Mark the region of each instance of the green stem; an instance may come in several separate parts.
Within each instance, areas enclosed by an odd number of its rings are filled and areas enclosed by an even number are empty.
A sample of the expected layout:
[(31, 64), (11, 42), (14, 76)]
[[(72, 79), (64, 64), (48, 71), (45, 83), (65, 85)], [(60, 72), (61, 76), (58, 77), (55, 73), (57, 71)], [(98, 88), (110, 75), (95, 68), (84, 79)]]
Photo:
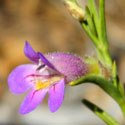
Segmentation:
[(85, 22), (81, 22), (81, 24), (85, 31), (93, 42), (96, 48), (98, 45), (98, 39), (93, 35), (88, 26), (88, 25), (85, 24)]
[(87, 6), (86, 8), (86, 15), (87, 23), (84, 22), (86, 21), (79, 22), (83, 25), (82, 26), (94, 44), (96, 49), (96, 51), (100, 61), (105, 64), (111, 69), (113, 68), (111, 68), (112, 66), (112, 62), (109, 50), (107, 38), (106, 31), (105, 21), (104, 4), (104, 0), (101, 0), (100, 5), (100, 17), (98, 17), (98, 12), (97, 14), (96, 6), (94, 0), (88, 0), (89, 4), (89, 9)]
[(100, 24), (100, 29), (101, 39), (105, 45), (107, 48), (108, 46), (107, 38), (106, 29), (105, 16), (105, 0), (99, 0), (99, 10)]
[(113, 83), (108, 80), (107, 80), (104, 78), (100, 76), (89, 74), (91, 75), (88, 75), (84, 76), (79, 79), (77, 79), (77, 80), (70, 83), (68, 83), (72, 86), (81, 84), (85, 83), (90, 82), (97, 85), (101, 88), (109, 95), (115, 100), (116, 100), (116, 101), (120, 106), (123, 112), (124, 117), (125, 115), (125, 100), (124, 98), (116, 87), (114, 87)]
[(105, 45), (100, 44), (97, 49), (97, 53), (99, 58), (101, 62), (105, 64), (105, 65), (111, 69), (112, 69), (112, 61), (109, 50), (106, 46), (105, 48)]
[[(113, 73), (113, 66), (111, 57), (110, 53), (109, 48), (107, 37), (105, 19), (105, 0), (99, 0), (99, 15), (95, 4), (95, 0), (88, 0), (89, 5), (87, 10), (86, 11), (86, 16), (83, 20), (79, 20), (82, 26), (92, 41), (94, 43), (95, 47), (98, 57), (98, 58), (102, 63), (106, 65), (111, 72), (111, 80), (113, 81), (105, 80), (107, 79), (96, 75), (87, 75), (71, 83), (71, 85), (75, 85), (80, 84), (86, 82), (91, 82), (99, 86), (100, 87), (108, 94), (117, 101), (117, 102), (120, 106), (123, 112), (123, 113), (125, 117), (125, 102), (124, 91), (121, 83), (118, 77), (117, 71)], [(77, 5), (77, 0), (71, 0), (71, 1)], [(84, 14), (83, 16), (85, 16)]]
[(109, 125), (120, 125), (117, 121), (106, 112), (104, 111), (96, 105), (85, 99), (83, 100), (82, 101), (83, 105), (84, 104), (92, 111), (106, 123)]
[(122, 96), (118, 90), (117, 91), (117, 87), (116, 89), (111, 82), (100, 76), (89, 74), (91, 75), (88, 75), (84, 76), (79, 79), (77, 79), (77, 80), (70, 83), (70, 85), (75, 86), (73, 85), (77, 85), (88, 82), (92, 82), (92, 83), (97, 85), (101, 88), (113, 98), (120, 104), (121, 104), (123, 100), (122, 101)]
[(102, 43), (101, 47), (99, 47), (100, 52), (101, 50), (102, 55), (100, 55), (104, 57), (104, 60), (103, 60), (106, 64), (108, 66), (111, 68), (112, 68), (112, 62), (109, 50), (109, 47), (107, 37), (106, 29), (106, 25), (105, 21), (106, 23), (105, 18), (105, 0), (99, 0), (99, 29), (100, 37), (100, 41), (102, 41)]
[(125, 97), (120, 105), (121, 108), (124, 115), (124, 119), (125, 117)]
[(85, 12), (86, 16), (85, 16), (89, 26), (90, 30), (91, 31), (93, 35), (97, 37), (97, 33), (96, 28), (94, 22), (94, 21), (91, 14), (89, 9), (87, 5), (85, 8)]
[(119, 79), (118, 75), (117, 68), (115, 61), (114, 60), (112, 67), (112, 78), (113, 84), (120, 92), (123, 97), (124, 97), (124, 88), (120, 80)]
[[(99, 23), (99, 17), (95, 3), (95, 0), (88, 0), (89, 6), (89, 8), (92, 14), (94, 21), (97, 32), (99, 38), (99, 40), (101, 36), (100, 36)], [(100, 40), (100, 42), (101, 42), (101, 41)]]

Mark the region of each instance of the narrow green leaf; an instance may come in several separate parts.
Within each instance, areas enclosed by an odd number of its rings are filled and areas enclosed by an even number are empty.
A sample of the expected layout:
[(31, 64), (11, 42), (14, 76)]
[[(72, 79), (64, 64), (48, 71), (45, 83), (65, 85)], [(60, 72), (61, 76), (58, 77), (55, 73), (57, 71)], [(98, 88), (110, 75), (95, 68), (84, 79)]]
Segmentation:
[(93, 34), (93, 35), (97, 37), (97, 33), (94, 21), (90, 11), (87, 5), (85, 8), (85, 11), (87, 22), (89, 26), (90, 30)]
[(117, 83), (116, 78), (117, 74), (116, 63), (114, 60), (112, 67), (112, 71), (113, 83), (115, 87), (117, 87)]
[(101, 88), (113, 98), (120, 104), (121, 104), (123, 100), (122, 101), (122, 97), (121, 93), (117, 90), (118, 89), (114, 87), (112, 83), (108, 80), (107, 80), (104, 78), (100, 76), (94, 75), (90, 75), (92, 74), (84, 76), (77, 80), (70, 83), (70, 85), (74, 86), (72, 85), (78, 85), (84, 83), (90, 82), (97, 85)]
[(81, 22), (80, 22), (85, 31), (88, 35), (92, 41), (95, 46), (95, 49), (97, 47), (99, 43), (98, 44), (98, 40), (90, 30), (89, 26), (83, 21)]
[[(93, 17), (95, 25), (97, 32), (99, 40), (100, 39), (100, 35), (99, 26), (99, 17), (96, 6), (95, 1), (96, 0), (88, 0), (89, 6), (90, 11)], [(101, 41), (100, 40), (100, 42), (101, 42)]]
[(115, 61), (113, 62), (112, 73), (113, 83), (116, 88), (121, 92), (122, 96), (124, 96), (124, 89), (121, 82), (120, 82), (117, 71), (116, 62)]
[(106, 30), (105, 15), (105, 0), (99, 0), (99, 18), (100, 22), (99, 20), (100, 24), (100, 29), (101, 39), (105, 45), (106, 46), (108, 47), (107, 37)]
[(106, 123), (109, 125), (120, 125), (120, 123), (119, 123), (112, 117), (106, 112), (104, 111), (96, 105), (85, 99), (83, 99), (82, 102), (84, 104), (92, 111)]
[(108, 80), (107, 80), (104, 78), (100, 76), (96, 75), (90, 75), (92, 74), (88, 75), (87, 75), (80, 78), (75, 81), (70, 82), (69, 84), (72, 86), (73, 86), (85, 83), (90, 82), (97, 85), (101, 88), (110, 96), (119, 104), (123, 112), (124, 118), (125, 116), (125, 98), (124, 98), (116, 87), (114, 87), (113, 83)]

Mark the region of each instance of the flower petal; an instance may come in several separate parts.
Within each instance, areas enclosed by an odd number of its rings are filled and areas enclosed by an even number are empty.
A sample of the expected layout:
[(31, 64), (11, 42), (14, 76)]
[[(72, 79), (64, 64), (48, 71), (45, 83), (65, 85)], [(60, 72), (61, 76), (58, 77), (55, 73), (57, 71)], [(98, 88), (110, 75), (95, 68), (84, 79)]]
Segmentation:
[(52, 86), (49, 90), (49, 100), (48, 104), (51, 112), (55, 112), (61, 105), (63, 101), (64, 97), (65, 83), (64, 79), (62, 79), (62, 80), (58, 82), (55, 86)]
[(32, 90), (26, 97), (24, 100), (25, 101), (21, 104), (20, 111), (19, 109), (20, 114), (25, 114), (30, 112), (36, 108), (42, 101), (47, 92), (47, 90), (37, 90), (39, 91), (35, 90)]
[(43, 56), (43, 53), (42, 55), (39, 51), (38, 54), (43, 63), (47, 65), (49, 67), (54, 70), (56, 70), (52, 64), (46, 59), (47, 58)]
[(25, 54), (32, 62), (37, 63), (39, 62), (39, 58), (38, 54), (34, 51), (30, 44), (26, 41), (25, 43), (24, 52)]
[(8, 78), (8, 82), (10, 91), (15, 94), (20, 94), (25, 92), (30, 88), (31, 88), (33, 84), (28, 80), (32, 80), (30, 78), (26, 78), (27, 75), (34, 73), (34, 72), (36, 68), (36, 66), (31, 64), (24, 64), (26, 65), (21, 65), (14, 69), (10, 74)]
[(45, 55), (45, 56), (50, 63), (51, 61), (51, 63), (59, 73), (60, 73), (64, 76), (65, 76), (66, 79), (65, 80), (66, 83), (68, 83), (75, 80), (80, 77), (86, 74), (87, 68), (86, 63), (80, 58), (71, 54), (63, 53), (52, 53)]

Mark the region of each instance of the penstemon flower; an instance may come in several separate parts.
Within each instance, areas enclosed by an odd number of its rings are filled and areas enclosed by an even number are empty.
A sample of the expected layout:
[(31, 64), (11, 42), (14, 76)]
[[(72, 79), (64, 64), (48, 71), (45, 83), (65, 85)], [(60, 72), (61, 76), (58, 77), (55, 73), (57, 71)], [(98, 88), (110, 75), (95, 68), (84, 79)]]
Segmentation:
[(24, 51), (25, 55), (35, 64), (27, 64), (21, 65), (15, 68), (10, 74), (8, 78), (8, 82), (9, 86), (11, 92), (15, 94), (21, 94), (29, 90), (31, 90), (26, 97), (21, 105), (20, 110), (19, 109), (20, 114), (25, 114), (30, 112), (36, 108), (42, 101), (46, 94), (49, 93), (49, 98), (48, 102), (49, 108), (51, 112), (55, 112), (61, 105), (63, 101), (65, 88), (65, 84), (70, 82), (82, 76), (86, 73), (86, 64), (78, 57), (74, 56), (70, 54), (60, 53), (52, 53), (44, 55), (39, 52), (35, 52), (32, 48), (28, 42), (25, 43)]

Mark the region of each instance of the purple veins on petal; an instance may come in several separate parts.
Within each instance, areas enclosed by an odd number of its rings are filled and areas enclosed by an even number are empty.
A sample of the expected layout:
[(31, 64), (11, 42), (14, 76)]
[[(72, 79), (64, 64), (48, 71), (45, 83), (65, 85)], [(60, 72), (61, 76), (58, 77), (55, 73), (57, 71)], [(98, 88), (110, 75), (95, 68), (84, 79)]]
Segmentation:
[(41, 65), (36, 69), (37, 71), (45, 67), (47, 65), (44, 64), (42, 65)]
[(26, 79), (26, 76), (30, 75), (31, 73), (35, 72), (36, 66), (32, 64), (24, 64), (26, 65), (21, 65), (14, 69), (10, 74), (8, 78), (8, 82), (10, 91), (15, 94), (20, 94), (25, 92), (33, 86), (32, 82), (30, 82), (30, 79)]
[(47, 92), (47, 90), (33, 90), (29, 93), (28, 94), (24, 100), (24, 101), (21, 105), (20, 109), (19, 110), (20, 114), (26, 114), (32, 111), (41, 103), (45, 96)]
[(39, 56), (38, 55), (33, 49), (30, 44), (26, 41), (25, 43), (24, 52), (27, 57), (33, 62), (38, 64), (39, 60)]
[(65, 86), (65, 82), (63, 78), (62, 80), (61, 80), (49, 89), (49, 98), (48, 102), (49, 108), (51, 112), (55, 112), (61, 105), (63, 101), (64, 97)]

